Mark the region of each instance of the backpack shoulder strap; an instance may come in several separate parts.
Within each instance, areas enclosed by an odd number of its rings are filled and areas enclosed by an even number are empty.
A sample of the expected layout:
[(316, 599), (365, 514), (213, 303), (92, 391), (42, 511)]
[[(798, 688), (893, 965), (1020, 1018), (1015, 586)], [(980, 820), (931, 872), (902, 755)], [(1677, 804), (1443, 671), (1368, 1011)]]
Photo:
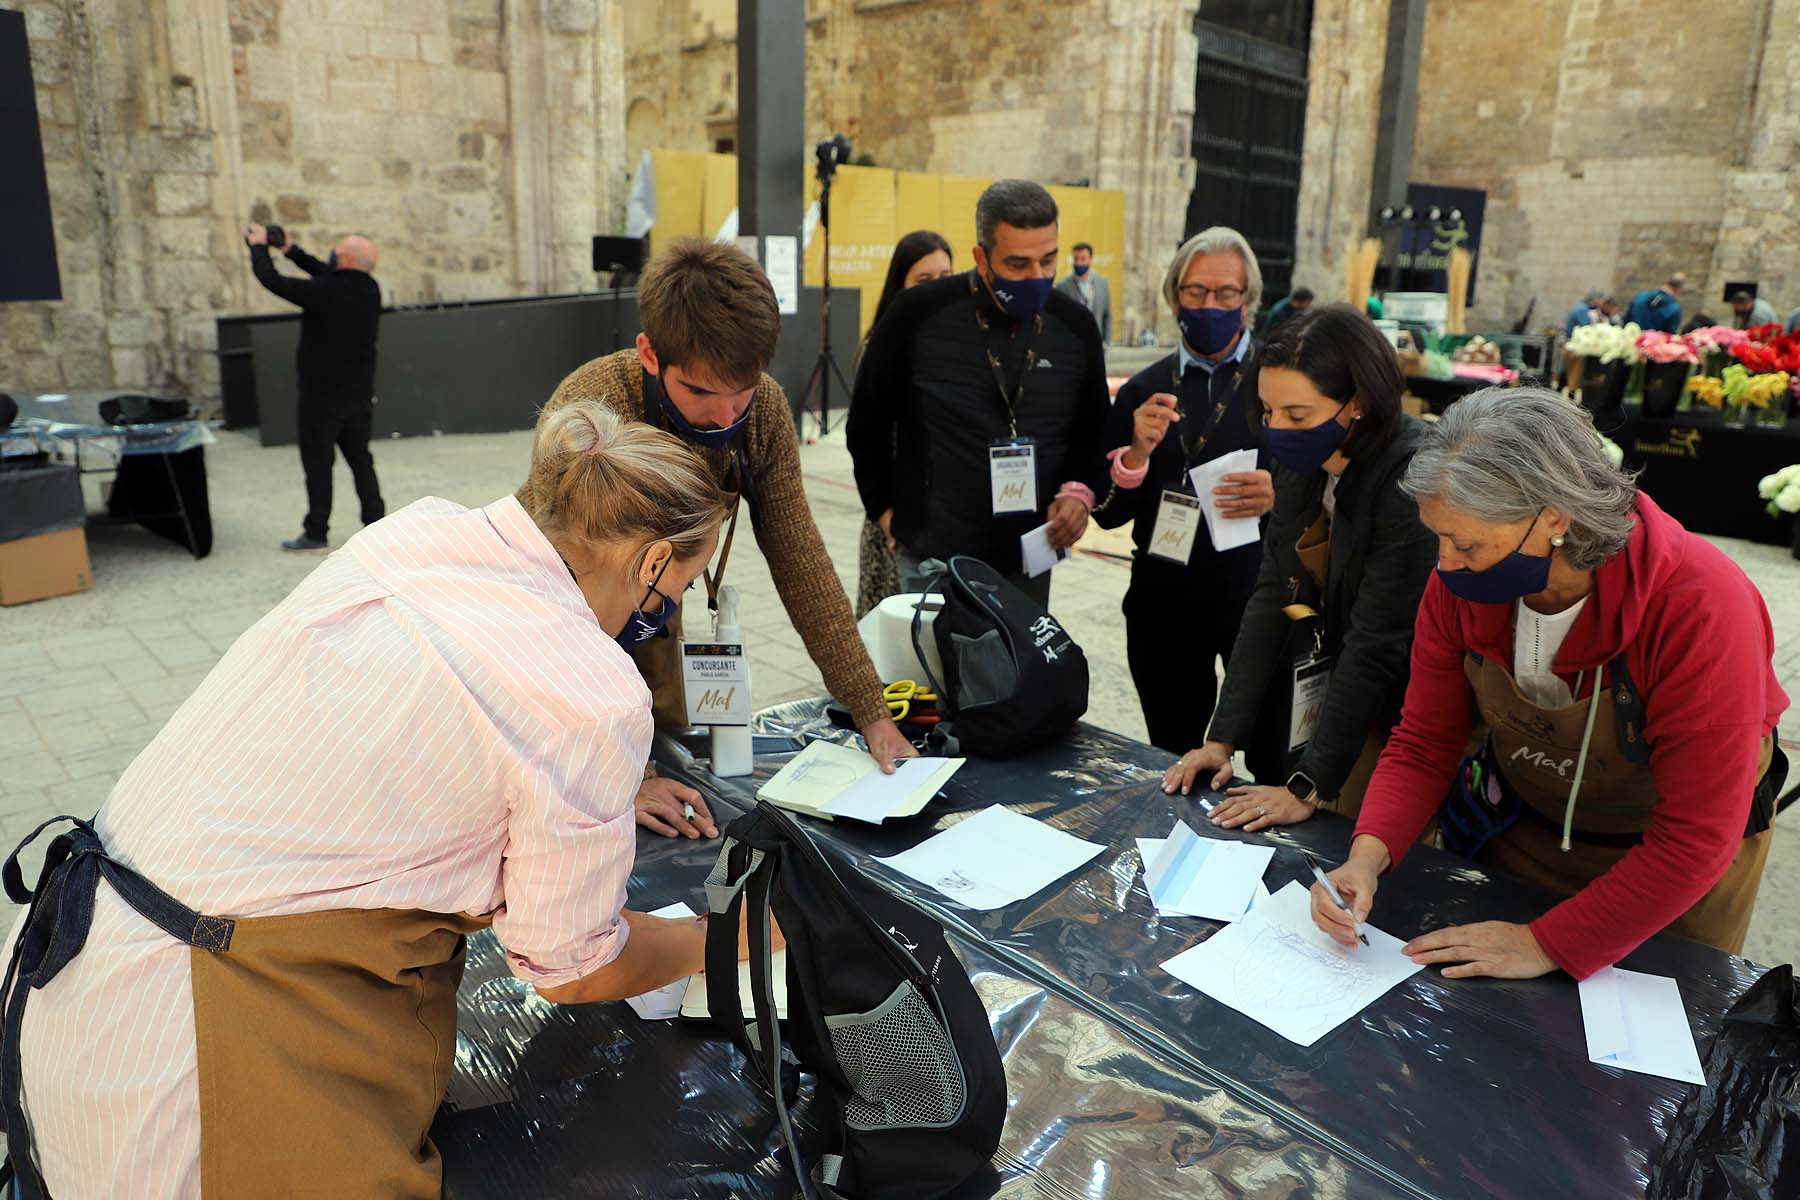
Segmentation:
[(758, 1047), (748, 1035), (738, 983), (737, 932), (743, 907), (746, 883), (755, 875), (769, 867), (764, 852), (746, 845), (728, 835), (715, 866), (705, 882), (709, 913), (704, 962), (707, 985), (708, 1014), (751, 1059), (753, 1066), (762, 1071)]
[(922, 642), (923, 615), (925, 599), (936, 593), (943, 593), (945, 576), (939, 576), (921, 595), (915, 606), (911, 626), (911, 643), (921, 668), (931, 689), (939, 698), (940, 704), (949, 704), (950, 700), (946, 691), (932, 673)]
[(803, 1200), (818, 1200), (818, 1193), (804, 1164), (782, 1084), (782, 1067), (785, 1057), (781, 1028), (773, 1000), (772, 944), (770, 934), (771, 894), (778, 858), (767, 858), (758, 868), (750, 872), (742, 895), (747, 902), (752, 994), (755, 1013), (756, 1041), (762, 1051), (764, 1078), (775, 1105), (779, 1126)]

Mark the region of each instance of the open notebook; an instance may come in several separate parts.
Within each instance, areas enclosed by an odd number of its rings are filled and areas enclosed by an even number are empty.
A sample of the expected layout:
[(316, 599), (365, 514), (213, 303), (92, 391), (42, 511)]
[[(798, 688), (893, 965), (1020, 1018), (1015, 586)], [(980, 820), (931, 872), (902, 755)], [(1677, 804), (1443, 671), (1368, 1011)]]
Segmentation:
[[(709, 1018), (707, 987), (704, 972), (689, 977), (679, 1013), (684, 1018), (705, 1020)], [(775, 952), (771, 957), (772, 993), (778, 1019), (787, 1018), (786, 953), (783, 949)], [(738, 983), (742, 1012), (746, 1019), (753, 1019), (755, 1014), (749, 961), (738, 963)]]
[(806, 746), (757, 792), (759, 799), (800, 814), (829, 819), (844, 815), (877, 824), (888, 817), (910, 816), (920, 812), (963, 764), (962, 758), (920, 758), (900, 760), (894, 775), (883, 774), (866, 751), (815, 739)]

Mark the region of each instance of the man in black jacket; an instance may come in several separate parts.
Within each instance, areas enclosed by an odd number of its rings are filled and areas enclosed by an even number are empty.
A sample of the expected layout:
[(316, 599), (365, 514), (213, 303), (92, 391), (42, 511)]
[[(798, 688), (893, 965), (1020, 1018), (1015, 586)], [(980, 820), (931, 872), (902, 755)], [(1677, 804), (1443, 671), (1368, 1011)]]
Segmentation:
[(376, 259), (376, 248), (366, 237), (345, 237), (322, 263), (289, 240), (284, 248), (287, 257), (311, 277), (303, 279), (281, 274), (271, 259), (267, 228), (254, 224), (246, 230), (253, 271), (264, 288), (302, 308), (300, 339), (296, 356), (298, 372), (298, 438), (309, 505), (301, 535), (281, 543), (286, 550), (325, 550), (331, 509), (334, 448), (341, 452), (353, 475), (364, 525), (380, 519), (385, 511), (369, 447), (373, 411), (376, 343), (381, 304), (379, 287), (371, 275)]
[(871, 332), (858, 371), (846, 433), (865, 510), (894, 544), (902, 590), (920, 590), (926, 581), (922, 562), (964, 553), (982, 559), (1039, 601), (1048, 603), (1049, 573), (1024, 577), (1020, 536), (1045, 524), (1051, 548), (1063, 550), (1085, 533), (1101, 466), (1100, 438), (1109, 403), (1100, 335), (1092, 316), (1079, 302), (1053, 290), (1058, 252), (1058, 212), (1046, 189), (1027, 180), (1001, 180), (988, 188), (977, 203), (975, 270), (901, 292)]

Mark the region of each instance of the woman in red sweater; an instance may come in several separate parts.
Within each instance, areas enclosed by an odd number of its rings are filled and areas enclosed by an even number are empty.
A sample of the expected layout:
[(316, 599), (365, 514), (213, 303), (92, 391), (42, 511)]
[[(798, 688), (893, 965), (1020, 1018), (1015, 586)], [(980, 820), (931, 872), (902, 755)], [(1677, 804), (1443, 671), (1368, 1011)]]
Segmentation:
[[(1560, 967), (1579, 980), (1617, 961), (1665, 927), (1732, 952), (1741, 950), (1768, 848), (1775, 797), (1787, 773), (1773, 730), (1788, 702), (1772, 670), (1773, 631), (1761, 594), (1725, 554), (1669, 517), (1609, 460), (1587, 413), (1551, 391), (1522, 389), (1479, 393), (1452, 406), (1413, 459), (1404, 484), (1439, 543), (1439, 568), (1420, 604), (1404, 711), (1368, 787), (1348, 860), (1332, 877), (1359, 922), (1370, 911), (1379, 881), (1438, 816), (1447, 847), (1568, 896), (1528, 925), (1493, 921), (1429, 931), (1405, 947), (1415, 962), (1446, 965), (1445, 976), (1535, 977)], [(1312, 908), (1317, 925), (1346, 946), (1356, 942), (1350, 917), (1315, 885)], [(1462, 755), (1478, 718), (1488, 731), (1480, 753)]]

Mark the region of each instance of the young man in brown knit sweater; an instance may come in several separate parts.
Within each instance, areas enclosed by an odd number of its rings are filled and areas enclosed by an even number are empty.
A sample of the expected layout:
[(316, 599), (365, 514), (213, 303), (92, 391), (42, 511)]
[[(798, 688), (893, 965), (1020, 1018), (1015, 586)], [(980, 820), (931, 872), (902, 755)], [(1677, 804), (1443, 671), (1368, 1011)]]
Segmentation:
[[(893, 760), (918, 753), (899, 731), (882, 696), (882, 684), (859, 636), (847, 597), (823, 545), (803, 490), (795, 428), (783, 390), (766, 372), (779, 336), (779, 311), (773, 291), (759, 264), (732, 244), (681, 238), (650, 263), (639, 284), (640, 331), (634, 347), (592, 360), (564, 378), (543, 412), (590, 399), (678, 435), (712, 467), (721, 485), (740, 496), (706, 585), (710, 600), (723, 578), (739, 519), (747, 519), (792, 621), (831, 694), (849, 709), (875, 759), (891, 772)], [(638, 823), (665, 835), (716, 836), (717, 828), (699, 793), (674, 781), (647, 776), (637, 798)], [(667, 626), (672, 636), (653, 638), (635, 651), (634, 658), (653, 695), (653, 711), (659, 728), (687, 727), (676, 641), (681, 632), (679, 611)], [(693, 805), (694, 819), (685, 818), (683, 804)]]

